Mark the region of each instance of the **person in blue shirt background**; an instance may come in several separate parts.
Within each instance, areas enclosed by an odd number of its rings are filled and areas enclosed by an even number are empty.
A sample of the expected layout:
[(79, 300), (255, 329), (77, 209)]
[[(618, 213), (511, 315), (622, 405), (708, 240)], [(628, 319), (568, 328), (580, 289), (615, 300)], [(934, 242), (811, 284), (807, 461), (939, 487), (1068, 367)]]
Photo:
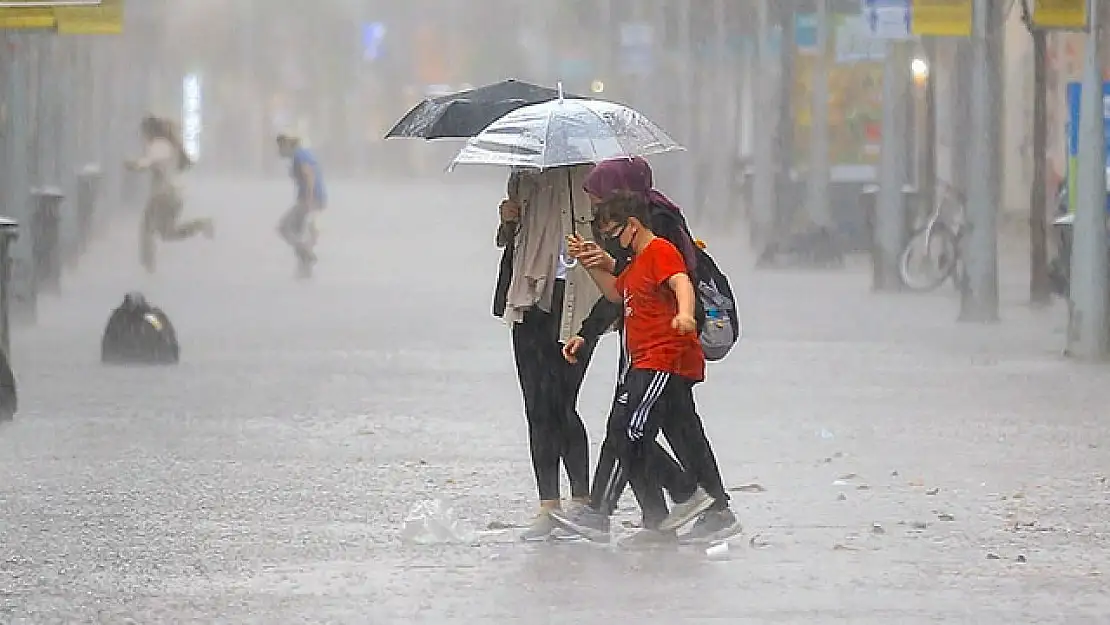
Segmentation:
[(278, 151), (282, 158), (291, 159), (290, 174), (294, 182), (296, 194), (296, 201), (293, 207), (284, 214), (279, 223), (278, 230), (283, 239), (293, 248), (298, 264), (298, 275), (303, 278), (309, 277), (317, 260), (314, 250), (317, 239), (317, 231), (314, 224), (315, 216), (325, 208), (327, 199), (325, 184), (320, 165), (313, 154), (303, 145), (299, 137), (287, 134), (280, 134), (277, 138)]

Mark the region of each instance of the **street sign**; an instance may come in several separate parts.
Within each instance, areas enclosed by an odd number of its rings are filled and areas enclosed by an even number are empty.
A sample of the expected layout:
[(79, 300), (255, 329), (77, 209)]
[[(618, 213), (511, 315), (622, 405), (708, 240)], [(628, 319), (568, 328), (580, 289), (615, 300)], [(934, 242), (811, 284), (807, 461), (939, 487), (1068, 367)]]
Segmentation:
[(863, 16), (871, 36), (882, 39), (898, 40), (911, 39), (913, 34), (912, 30), (913, 16), (911, 10), (910, 0), (863, 0)]
[(797, 13), (795, 19), (795, 42), (798, 49), (802, 51), (811, 53), (817, 51), (817, 32), (818, 28), (817, 17), (816, 13)]
[(123, 30), (124, 0), (103, 0), (95, 6), (82, 6), (78, 5), (64, 6), (59, 6), (54, 9), (57, 30), (58, 34), (91, 34), (114, 35), (122, 34)]
[(0, 29), (51, 29), (55, 25), (53, 9), (38, 2), (22, 2), (15, 1), (3, 3), (0, 7)]
[(1077, 30), (1085, 30), (1087, 23), (1087, 0), (1034, 0), (1033, 4), (1032, 19), (1035, 27), (1050, 29)]
[(913, 20), (913, 31), (914, 35), (933, 36), (970, 37), (972, 30), (972, 0), (913, 0), (912, 4)]
[(834, 40), (835, 60), (837, 64), (849, 64), (861, 62), (869, 62), (882, 61), (885, 54), (885, 48), (884, 43), (881, 39), (871, 36), (868, 24), (861, 15), (846, 15), (841, 17), (840, 22), (836, 24)]
[(121, 34), (123, 29), (123, 0), (11, 0), (0, 3), (0, 29), (31, 29), (54, 30), (58, 33), (66, 35), (79, 34)]

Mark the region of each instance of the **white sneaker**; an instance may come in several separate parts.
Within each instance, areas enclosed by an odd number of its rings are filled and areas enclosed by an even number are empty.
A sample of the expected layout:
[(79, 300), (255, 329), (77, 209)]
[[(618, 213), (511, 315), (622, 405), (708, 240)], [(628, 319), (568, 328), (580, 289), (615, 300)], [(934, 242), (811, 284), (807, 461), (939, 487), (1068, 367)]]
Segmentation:
[(539, 511), (528, 526), (520, 533), (520, 540), (525, 541), (534, 541), (545, 540), (550, 536), (557, 526), (550, 513), (552, 508), (544, 506)]

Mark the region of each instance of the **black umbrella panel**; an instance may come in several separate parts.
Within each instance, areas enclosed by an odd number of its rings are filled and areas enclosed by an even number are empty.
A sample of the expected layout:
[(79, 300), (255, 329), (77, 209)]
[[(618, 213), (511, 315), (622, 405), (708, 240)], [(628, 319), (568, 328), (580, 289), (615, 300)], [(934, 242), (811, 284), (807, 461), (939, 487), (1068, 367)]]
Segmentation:
[[(511, 79), (505, 81), (452, 94), (426, 99), (412, 109), (387, 133), (386, 138), (401, 137), (430, 139), (445, 138), (469, 138), (477, 135), (491, 123), (508, 113), (524, 106), (550, 101), (559, 98), (559, 90)], [(588, 99), (572, 94), (562, 94), (566, 99)]]

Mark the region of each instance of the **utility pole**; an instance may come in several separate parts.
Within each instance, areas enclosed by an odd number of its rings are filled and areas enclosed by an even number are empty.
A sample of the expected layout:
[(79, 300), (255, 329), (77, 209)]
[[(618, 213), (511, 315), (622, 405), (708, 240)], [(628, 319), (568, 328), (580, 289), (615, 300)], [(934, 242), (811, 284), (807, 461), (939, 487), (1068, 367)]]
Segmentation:
[[(717, 135), (711, 143), (711, 148), (714, 152), (711, 167), (712, 176), (708, 195), (708, 205), (714, 207), (711, 211), (713, 223), (721, 225), (729, 222), (731, 210), (729, 188), (729, 181), (735, 173), (739, 150), (737, 143), (738, 134), (736, 129), (737, 115), (740, 106), (733, 100), (737, 91), (735, 85), (738, 81), (738, 68), (729, 66), (729, 9), (726, 5), (727, 0), (714, 0), (713, 13), (715, 23), (714, 38), (715, 42), (712, 68), (713, 84), (715, 88), (711, 90), (713, 100), (728, 108), (724, 116), (722, 128), (724, 136)], [(702, 128), (699, 132), (705, 137), (706, 130)], [(699, 104), (704, 113), (704, 104)]]
[(966, 201), (968, 186), (968, 142), (959, 140), (959, 138), (970, 136), (970, 85), (971, 81), (970, 40), (960, 39), (955, 42), (955, 62), (949, 87), (956, 95), (950, 99), (951, 105), (950, 112), (953, 122), (951, 152), (952, 185)]
[(11, 320), (16, 323), (33, 322), (37, 316), (37, 303), (32, 261), (31, 214), (29, 196), (31, 184), (31, 168), (29, 149), (30, 113), (28, 109), (29, 89), (29, 34), (17, 31), (9, 31), (3, 34), (7, 48), (5, 97), (6, 109), (5, 129), (6, 165), (3, 194), (5, 213), (19, 222), (20, 235), (12, 244), (10, 249), (12, 258), (10, 284)]
[(926, 73), (924, 87), (924, 115), (923, 160), (921, 170), (921, 182), (918, 186), (921, 200), (921, 205), (931, 210), (936, 206), (936, 161), (937, 128), (936, 93), (936, 39), (930, 37), (923, 40)]
[(911, 48), (908, 42), (888, 39), (885, 46), (883, 81), (883, 102), (879, 172), (879, 188), (876, 207), (873, 258), (873, 290), (879, 292), (892, 292), (901, 290), (903, 285), (899, 269), (899, 259), (905, 243), (906, 223), (906, 210), (904, 188), (907, 183), (908, 165), (907, 138), (909, 134), (908, 113), (908, 99), (910, 95), (910, 74)]
[(1088, 8), (1089, 28), (1086, 44), (1086, 63), (1082, 86), (1080, 108), (1076, 210), (1075, 215), (1066, 354), (1083, 360), (1094, 361), (1105, 360), (1107, 353), (1107, 282), (1106, 173), (1104, 103), (1099, 30), (1099, 1), (1091, 0)]
[(776, 202), (772, 244), (780, 243), (791, 234), (793, 222), (797, 213), (797, 197), (794, 191), (794, 175), (795, 113), (793, 103), (793, 95), (796, 73), (795, 69), (796, 39), (795, 13), (797, 4), (795, 0), (773, 0), (778, 10), (778, 19), (781, 29), (779, 57), (780, 58), (777, 108), (779, 112), (776, 141)]
[(777, 194), (775, 185), (776, 139), (776, 126), (773, 122), (773, 116), (781, 113), (773, 104), (774, 77), (772, 73), (774, 55), (771, 46), (771, 29), (770, 0), (757, 0), (758, 17), (757, 48), (754, 91), (755, 111), (772, 116), (772, 120), (756, 121), (753, 125), (754, 163), (753, 204), (750, 208), (755, 247), (759, 254), (764, 254), (773, 243), (773, 226)]
[(1033, 123), (1032, 140), (1033, 172), (1030, 190), (1029, 222), (1030, 228), (1030, 300), (1032, 304), (1044, 306), (1051, 302), (1052, 290), (1048, 267), (1047, 248), (1047, 86), (1046, 82), (1047, 64), (1047, 32), (1034, 24), (1028, 0), (1021, 0), (1022, 19), (1032, 38), (1034, 71), (1033, 102)]
[(815, 0), (816, 8), (816, 53), (814, 60), (811, 88), (810, 164), (808, 184), (807, 205), (809, 217), (813, 225), (826, 232), (832, 232), (833, 226), (829, 202), (830, 174), (829, 106), (829, 69), (828, 65), (829, 41), (829, 0)]
[(690, 10), (694, 3), (687, 1), (675, 3), (678, 13), (677, 27), (678, 35), (677, 47), (679, 52), (672, 58), (681, 65), (677, 68), (680, 74), (678, 101), (682, 142), (692, 148), (692, 154), (682, 159), (680, 164), (681, 196), (680, 204), (688, 207), (699, 220), (702, 216), (704, 207), (696, 205), (696, 200), (699, 195), (696, 191), (696, 168), (704, 158), (697, 141), (696, 104), (694, 93), (697, 86), (695, 79), (695, 57), (692, 43)]
[(959, 321), (984, 323), (997, 321), (999, 316), (997, 243), (997, 211), (1001, 198), (999, 181), (1000, 135), (998, 115), (1000, 64), (998, 27), (1001, 11), (997, 11), (992, 0), (974, 0), (972, 34), (971, 129), (974, 139), (971, 143), (966, 214), (968, 231), (961, 254), (965, 264), (967, 279), (961, 294)]

